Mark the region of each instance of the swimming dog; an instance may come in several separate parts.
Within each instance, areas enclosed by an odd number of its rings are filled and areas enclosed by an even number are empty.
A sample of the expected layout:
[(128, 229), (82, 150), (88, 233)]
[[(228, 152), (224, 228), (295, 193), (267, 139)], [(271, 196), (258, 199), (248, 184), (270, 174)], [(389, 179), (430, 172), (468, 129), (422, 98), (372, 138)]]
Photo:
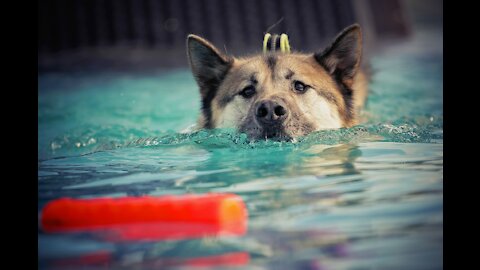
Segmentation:
[(196, 127), (205, 129), (222, 128), (234, 128), (254, 139), (267, 138), (290, 140), (320, 130), (350, 127), (359, 123), (358, 115), (366, 100), (368, 83), (367, 76), (360, 66), (362, 53), (362, 33), (359, 24), (353, 24), (339, 33), (330, 45), (323, 50), (313, 53), (302, 53), (298, 52), (286, 53), (269, 51), (249, 57), (238, 58), (224, 54), (208, 41), (191, 33), (187, 39), (187, 54), (191, 70), (200, 90), (201, 102), (201, 111)]

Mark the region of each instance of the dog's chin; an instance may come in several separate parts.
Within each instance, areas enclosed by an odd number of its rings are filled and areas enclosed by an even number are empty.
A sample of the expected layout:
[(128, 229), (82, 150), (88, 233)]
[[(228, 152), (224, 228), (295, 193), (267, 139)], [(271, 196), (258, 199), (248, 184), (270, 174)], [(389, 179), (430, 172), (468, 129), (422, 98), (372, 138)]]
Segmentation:
[(258, 137), (258, 139), (262, 138), (263, 139), (268, 139), (276, 141), (291, 141), (293, 138), (283, 130), (269, 129), (264, 129), (262, 134)]
[(299, 137), (304, 136), (316, 130), (315, 129), (314, 125), (310, 122), (304, 119), (295, 118), (294, 120), (284, 122), (280, 124), (274, 125), (263, 125), (258, 123), (255, 119), (249, 120), (245, 120), (238, 128), (239, 132), (246, 133), (249, 138), (253, 140), (263, 140), (267, 139), (277, 141), (288, 141), (293, 142)]
[(246, 133), (250, 139), (256, 139), (258, 140), (263, 139), (267, 139), (277, 141), (292, 141), (293, 138), (283, 126), (279, 125), (275, 126), (267, 126), (265, 127), (261, 126), (251, 127), (244, 129), (240, 129), (240, 131)]

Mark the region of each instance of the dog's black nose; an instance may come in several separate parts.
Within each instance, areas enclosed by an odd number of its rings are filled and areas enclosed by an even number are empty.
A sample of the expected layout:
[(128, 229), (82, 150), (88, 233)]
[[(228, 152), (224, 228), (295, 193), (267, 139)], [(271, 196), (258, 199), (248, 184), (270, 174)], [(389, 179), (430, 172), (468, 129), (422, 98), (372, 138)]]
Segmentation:
[(284, 103), (280, 101), (266, 100), (257, 102), (256, 107), (256, 118), (260, 124), (265, 125), (273, 125), (281, 123), (286, 119), (288, 115), (288, 111)]

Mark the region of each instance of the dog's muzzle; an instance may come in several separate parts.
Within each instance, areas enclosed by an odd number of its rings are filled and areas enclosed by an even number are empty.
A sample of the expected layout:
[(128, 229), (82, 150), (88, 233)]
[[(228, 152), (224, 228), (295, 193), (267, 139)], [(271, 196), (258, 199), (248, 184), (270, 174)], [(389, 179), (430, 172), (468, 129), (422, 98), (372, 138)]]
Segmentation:
[(273, 128), (277, 126), (281, 126), (283, 122), (285, 122), (289, 115), (289, 112), (285, 103), (279, 100), (264, 100), (258, 101), (255, 105), (255, 118), (258, 124), (263, 127), (268, 129)]
[(284, 125), (288, 120), (290, 113), (285, 103), (281, 100), (274, 99), (265, 100), (257, 101), (254, 106), (255, 117), (255, 121), (259, 128), (256, 137), (265, 138), (277, 138), (279, 139), (288, 137), (286, 134)]

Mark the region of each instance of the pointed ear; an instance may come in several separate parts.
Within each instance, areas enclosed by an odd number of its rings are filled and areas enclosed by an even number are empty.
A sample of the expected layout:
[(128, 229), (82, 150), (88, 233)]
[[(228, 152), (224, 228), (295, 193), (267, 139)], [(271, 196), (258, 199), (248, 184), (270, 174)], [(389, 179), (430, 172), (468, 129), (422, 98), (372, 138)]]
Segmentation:
[(354, 77), (359, 67), (362, 53), (362, 34), (360, 26), (358, 24), (354, 24), (344, 29), (338, 36), (337, 36), (332, 44), (322, 52), (314, 54), (315, 59), (331, 74), (337, 79), (339, 79), (349, 87), (352, 85)]
[(187, 39), (187, 52), (190, 65), (193, 74), (198, 84), (199, 84), (202, 97), (204, 98), (209, 95), (208, 91), (217, 87), (224, 78), (233, 63), (233, 59), (221, 54), (218, 49), (206, 40), (198, 36), (190, 34)]

